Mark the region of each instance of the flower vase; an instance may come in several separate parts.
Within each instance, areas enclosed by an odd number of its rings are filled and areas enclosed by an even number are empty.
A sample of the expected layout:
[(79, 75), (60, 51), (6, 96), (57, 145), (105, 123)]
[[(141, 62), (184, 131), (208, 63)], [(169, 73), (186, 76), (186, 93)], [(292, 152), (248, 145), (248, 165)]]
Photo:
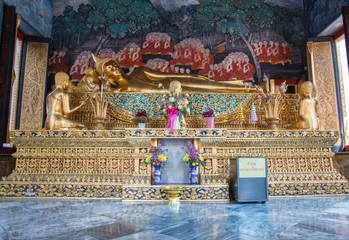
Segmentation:
[(100, 117), (94, 117), (93, 120), (96, 125), (94, 129), (97, 130), (105, 130), (104, 123), (106, 123), (107, 119), (108, 118)]
[(173, 123), (173, 129), (179, 129), (180, 128), (179, 119), (179, 115), (178, 114), (176, 115), (175, 116)]
[(145, 128), (146, 124), (144, 123), (138, 123), (138, 128)]
[(206, 120), (206, 128), (214, 128), (214, 117), (207, 117)]
[(190, 184), (193, 185), (197, 185), (198, 183), (198, 175), (197, 166), (191, 166), (191, 170), (189, 174), (190, 178)]
[(158, 166), (154, 166), (155, 169), (153, 173), (154, 185), (161, 185), (161, 173), (160, 168), (162, 167)]

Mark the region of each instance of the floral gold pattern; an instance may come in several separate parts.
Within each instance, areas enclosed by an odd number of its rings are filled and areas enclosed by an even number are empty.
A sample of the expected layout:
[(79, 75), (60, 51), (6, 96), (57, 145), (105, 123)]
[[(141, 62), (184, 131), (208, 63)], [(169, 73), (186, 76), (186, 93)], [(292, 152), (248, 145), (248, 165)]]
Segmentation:
[(313, 70), (313, 82), (316, 88), (317, 93), (316, 96), (320, 103), (319, 110), (319, 115), (320, 129), (339, 130), (339, 122), (338, 118), (336, 86), (334, 73), (331, 42), (311, 42), (312, 48), (311, 54), (313, 63), (312, 62)]
[(171, 138), (194, 139), (198, 142), (199, 150), (205, 162), (205, 168), (200, 168), (200, 185), (192, 186), (185, 189), (180, 196), (181, 200), (210, 201), (229, 201), (229, 184), (234, 181), (236, 174), (236, 157), (267, 157), (268, 171), (269, 196), (291, 196), (312, 195), (317, 196), (345, 194), (349, 193), (348, 181), (334, 168), (331, 149), (338, 139), (339, 135), (338, 131), (266, 130), (201, 129), (175, 129), (171, 134), (169, 129), (139, 129), (129, 128), (117, 130), (30, 131), (11, 131), (11, 142), (17, 147), (17, 151), (13, 155), (16, 159), (16, 168), (11, 175), (0, 182), (0, 196), (5, 197), (111, 198), (126, 201), (167, 200), (166, 191), (160, 186), (151, 185), (151, 167), (141, 163), (147, 156), (153, 140), (161, 138)]
[[(202, 115), (202, 113), (206, 107), (214, 108), (216, 113), (215, 121), (215, 125), (230, 128), (229, 124), (239, 125), (238, 114), (240, 103), (244, 111), (244, 115), (249, 116), (251, 111), (252, 103), (258, 100), (258, 94), (229, 93), (209, 94), (189, 94), (188, 100), (189, 100), (190, 115), (185, 117), (187, 128), (198, 128), (206, 126), (206, 122)], [(132, 113), (135, 109), (147, 109), (151, 117), (151, 121), (146, 125), (153, 128), (162, 128), (166, 126), (167, 120), (159, 109), (162, 94), (156, 93), (144, 93), (140, 94), (134, 93), (106, 93), (102, 96), (110, 103), (108, 110), (108, 119), (105, 125), (107, 129), (122, 129), (137, 126), (132, 122), (133, 118)], [(287, 94), (289, 105), (282, 108), (280, 114), (280, 126), (284, 127), (296, 121), (297, 117), (298, 94)], [(73, 120), (84, 123), (89, 129), (93, 129), (93, 108), (91, 104), (87, 104), (77, 111), (73, 113)], [(86, 98), (86, 93), (73, 93), (70, 98), (73, 105), (78, 105), (80, 101)], [(265, 124), (265, 114), (261, 107), (256, 105), (256, 111), (260, 121), (259, 125)], [(251, 124), (249, 120), (244, 124)]]
[(24, 130), (35, 129), (41, 129), (42, 127), (44, 106), (45, 94), (46, 73), (47, 65), (48, 43), (28, 42), (27, 47), (26, 60), (24, 76), (23, 91), (21, 107), (20, 124), (20, 129)]

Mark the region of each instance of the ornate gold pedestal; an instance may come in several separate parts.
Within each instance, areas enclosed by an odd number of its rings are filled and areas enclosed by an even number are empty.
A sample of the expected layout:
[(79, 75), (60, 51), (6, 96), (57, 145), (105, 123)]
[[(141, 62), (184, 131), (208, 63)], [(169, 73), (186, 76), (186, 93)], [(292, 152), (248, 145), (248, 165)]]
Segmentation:
[(168, 194), (168, 205), (178, 205), (180, 204), (180, 200), (179, 195), (185, 188), (186, 187), (174, 186), (168, 186), (170, 187), (166, 187), (165, 190)]
[(0, 197), (39, 197), (78, 198), (106, 198), (127, 201), (167, 201), (166, 186), (151, 185), (151, 167), (140, 164), (147, 155), (152, 140), (164, 138), (196, 139), (199, 143), (199, 149), (205, 160), (206, 168), (200, 168), (200, 185), (187, 186), (179, 195), (180, 201), (206, 201), (225, 202), (229, 201), (229, 184), (233, 184), (236, 173), (236, 157), (267, 157), (268, 171), (269, 196), (317, 196), (349, 194), (348, 181), (334, 169), (331, 148), (338, 139), (338, 132), (332, 131), (291, 131), (211, 129), (174, 129), (173, 133), (169, 133), (170, 129), (151, 129), (129, 129), (101, 131), (90, 130), (72, 131), (11, 131), (11, 140), (18, 150), (13, 155), (16, 159), (16, 168), (12, 174), (0, 182)]

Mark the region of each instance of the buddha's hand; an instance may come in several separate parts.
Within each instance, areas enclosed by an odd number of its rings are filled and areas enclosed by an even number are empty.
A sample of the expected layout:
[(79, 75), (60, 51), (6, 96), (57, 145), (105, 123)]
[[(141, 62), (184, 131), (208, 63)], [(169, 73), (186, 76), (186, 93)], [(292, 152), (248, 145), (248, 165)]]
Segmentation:
[(90, 98), (90, 96), (89, 96), (84, 100), (80, 101), (80, 104), (81, 106), (86, 104), (87, 102)]

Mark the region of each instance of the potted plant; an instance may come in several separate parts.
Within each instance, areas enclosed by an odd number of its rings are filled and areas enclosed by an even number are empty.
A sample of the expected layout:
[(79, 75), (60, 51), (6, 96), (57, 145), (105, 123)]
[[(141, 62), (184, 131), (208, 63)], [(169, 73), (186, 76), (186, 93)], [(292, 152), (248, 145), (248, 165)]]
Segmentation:
[(164, 166), (167, 160), (167, 158), (164, 153), (167, 151), (168, 151), (168, 149), (164, 150), (163, 148), (162, 150), (162, 145), (159, 145), (159, 147), (155, 146), (152, 146), (149, 151), (149, 154), (146, 159), (144, 159), (143, 163), (148, 165), (149, 164), (150, 164), (155, 167), (154, 168), (153, 177), (154, 181), (154, 185), (161, 185), (161, 166)]
[(134, 112), (134, 116), (133, 121), (138, 124), (138, 127), (141, 128), (145, 128), (146, 122), (150, 121), (149, 120), (149, 117), (147, 111), (142, 109), (138, 110), (137, 110), (135, 114)]
[(190, 184), (195, 185), (197, 185), (198, 181), (198, 172), (197, 167), (200, 167), (200, 165), (204, 167), (205, 167), (205, 162), (201, 154), (199, 154), (199, 150), (195, 148), (195, 146), (189, 142), (188, 142), (186, 146), (181, 148), (186, 152), (186, 154), (183, 158), (183, 161), (187, 163), (190, 167), (191, 168), (189, 176), (190, 176)]
[(206, 119), (206, 127), (209, 128), (214, 128), (214, 124), (215, 114), (214, 110), (210, 108), (205, 108), (205, 110), (202, 114)]

